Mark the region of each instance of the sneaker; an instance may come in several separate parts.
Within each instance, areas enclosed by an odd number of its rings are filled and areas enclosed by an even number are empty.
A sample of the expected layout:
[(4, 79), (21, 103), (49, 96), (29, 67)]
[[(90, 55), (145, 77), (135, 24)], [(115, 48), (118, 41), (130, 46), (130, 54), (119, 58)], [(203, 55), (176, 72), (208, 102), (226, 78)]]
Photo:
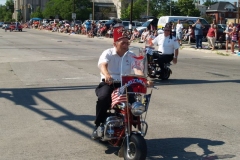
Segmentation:
[(92, 134), (91, 138), (95, 140), (96, 139), (98, 138), (97, 132), (97, 128), (99, 127), (95, 126)]

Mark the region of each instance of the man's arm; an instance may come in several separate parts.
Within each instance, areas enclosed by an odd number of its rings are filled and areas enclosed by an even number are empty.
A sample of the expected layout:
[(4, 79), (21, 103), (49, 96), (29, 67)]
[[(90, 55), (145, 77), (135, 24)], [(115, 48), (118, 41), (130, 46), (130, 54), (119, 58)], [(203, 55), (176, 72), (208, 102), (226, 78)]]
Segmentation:
[(109, 84), (113, 83), (112, 82), (112, 78), (110, 74), (109, 73), (107, 67), (108, 69), (108, 63), (106, 62), (102, 62), (104, 63), (101, 63), (99, 68), (100, 68), (101, 73), (105, 76), (105, 82)]
[(175, 51), (173, 59), (173, 63), (176, 64), (177, 63), (178, 53), (179, 53), (179, 49), (175, 49)]
[[(138, 75), (144, 76), (144, 74), (142, 70), (135, 68), (133, 69), (135, 74)], [(153, 85), (153, 81), (149, 80), (147, 80), (147, 86), (152, 87)]]

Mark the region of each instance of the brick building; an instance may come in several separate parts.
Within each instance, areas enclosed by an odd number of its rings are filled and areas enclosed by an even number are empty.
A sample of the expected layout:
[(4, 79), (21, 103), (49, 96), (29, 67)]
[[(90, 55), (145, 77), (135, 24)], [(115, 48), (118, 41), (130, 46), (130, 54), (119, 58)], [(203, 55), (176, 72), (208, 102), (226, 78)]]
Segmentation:
[(208, 7), (207, 11), (206, 9), (206, 14), (213, 17), (213, 19), (217, 22), (215, 23), (224, 24), (226, 23), (228, 18), (230, 19), (234, 19), (237, 18), (237, 12), (238, 14), (237, 7), (237, 2), (236, 2), (233, 4), (229, 2), (219, 2), (215, 4)]

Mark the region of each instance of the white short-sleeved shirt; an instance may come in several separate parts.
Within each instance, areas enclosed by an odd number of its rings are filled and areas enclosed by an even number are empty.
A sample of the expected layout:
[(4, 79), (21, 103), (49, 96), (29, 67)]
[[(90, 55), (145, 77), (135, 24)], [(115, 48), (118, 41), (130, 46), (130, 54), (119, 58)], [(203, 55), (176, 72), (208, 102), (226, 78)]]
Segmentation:
[[(129, 51), (128, 50), (127, 55), (124, 56), (124, 58), (119, 56), (116, 52), (116, 50), (115, 48), (112, 48), (105, 50), (101, 55), (99, 59), (98, 64), (99, 70), (101, 66), (101, 63), (106, 62), (107, 62), (108, 66), (108, 71), (112, 78), (116, 80), (120, 80), (121, 68), (122, 66), (122, 74), (134, 74), (132, 67), (133, 68), (134, 68), (132, 64), (134, 63), (134, 57), (133, 59), (134, 54)], [(101, 80), (105, 78), (105, 76), (101, 73), (100, 72), (101, 78)], [(122, 64), (122, 60), (123, 58), (123, 62)]]
[(177, 24), (176, 27), (176, 32), (178, 33), (182, 32), (183, 26), (182, 24)]
[(160, 54), (174, 54), (174, 51), (180, 47), (180, 46), (176, 38), (174, 37), (170, 38), (170, 36), (165, 37), (164, 34), (162, 34), (158, 35), (153, 41), (152, 39), (152, 43), (155, 45), (158, 45), (159, 46), (158, 51), (163, 53)]

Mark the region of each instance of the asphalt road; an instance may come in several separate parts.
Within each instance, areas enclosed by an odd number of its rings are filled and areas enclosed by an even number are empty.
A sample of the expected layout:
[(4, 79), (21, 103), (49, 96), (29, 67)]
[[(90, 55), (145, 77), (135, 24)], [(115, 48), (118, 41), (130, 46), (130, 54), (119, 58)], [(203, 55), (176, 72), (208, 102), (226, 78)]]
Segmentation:
[[(117, 149), (90, 139), (94, 121), (96, 98), (94, 90), (100, 79), (97, 63), (99, 57), (103, 50), (112, 46), (112, 40), (105, 38), (86, 38), (86, 36), (61, 34), (44, 31), (26, 29), (22, 32), (5, 32), (1, 28), (0, 36), (0, 160), (60, 160), (97, 160), (102, 159), (106, 160), (121, 159), (116, 156)], [(147, 159), (152, 160), (156, 159), (165, 160), (177, 159), (182, 160), (208, 160), (223, 159), (240, 160), (240, 97), (240, 56), (223, 56), (209, 51), (184, 48), (180, 50), (178, 64), (171, 66), (173, 73), (168, 81), (153, 80), (160, 90), (154, 90), (148, 114), (147, 121), (149, 125), (148, 133), (145, 138), (148, 146), (148, 154)], [(141, 46), (144, 44), (133, 43), (132, 46)]]

